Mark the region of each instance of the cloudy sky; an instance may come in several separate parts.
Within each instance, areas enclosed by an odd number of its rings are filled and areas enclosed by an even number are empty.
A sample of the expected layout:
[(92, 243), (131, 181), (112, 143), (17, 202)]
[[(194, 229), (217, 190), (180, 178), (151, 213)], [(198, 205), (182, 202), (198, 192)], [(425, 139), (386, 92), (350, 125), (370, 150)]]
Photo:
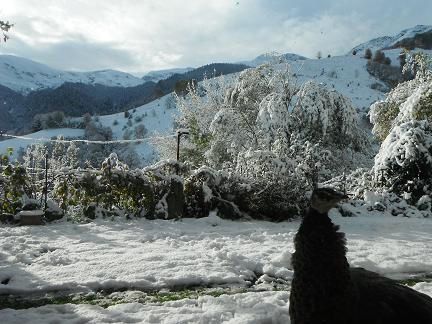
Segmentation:
[(403, 29), (419, 24), (432, 24), (432, 0), (363, 0), (357, 1), (345, 0), (161, 0), (11, 0), (0, 2), (0, 20), (8, 20), (16, 24), (10, 33), (10, 42), (0, 44), (0, 53), (20, 55), (58, 68), (72, 70), (93, 70), (111, 68), (136, 73), (174, 67), (197, 66), (213, 62), (231, 62), (250, 59), (268, 51), (291, 52), (314, 58), (319, 50), (325, 55), (344, 54), (356, 45), (377, 36), (394, 35)]

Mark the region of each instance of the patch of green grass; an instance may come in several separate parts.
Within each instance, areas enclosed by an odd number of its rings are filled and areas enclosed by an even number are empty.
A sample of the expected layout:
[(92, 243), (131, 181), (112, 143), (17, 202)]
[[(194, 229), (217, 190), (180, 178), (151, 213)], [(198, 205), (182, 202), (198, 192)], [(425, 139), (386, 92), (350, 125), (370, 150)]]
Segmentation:
[(432, 273), (427, 273), (425, 274), (417, 275), (410, 278), (405, 279), (397, 280), (400, 284), (406, 285), (411, 287), (418, 283), (423, 282), (432, 282)]
[(197, 299), (201, 296), (209, 296), (218, 297), (222, 295), (230, 295), (248, 292), (250, 290), (243, 288), (222, 288), (218, 289), (208, 288), (183, 289), (176, 291), (164, 291), (142, 292), (142, 295), (132, 300), (126, 296), (109, 296), (113, 291), (102, 293), (97, 293), (85, 295), (77, 294), (79, 295), (54, 296), (38, 298), (31, 298), (7, 296), (0, 296), (0, 309), (10, 308), (13, 309), (25, 309), (35, 307), (40, 307), (46, 305), (81, 304), (96, 305), (105, 308), (122, 303), (137, 302), (144, 304), (153, 303), (163, 303), (185, 299)]

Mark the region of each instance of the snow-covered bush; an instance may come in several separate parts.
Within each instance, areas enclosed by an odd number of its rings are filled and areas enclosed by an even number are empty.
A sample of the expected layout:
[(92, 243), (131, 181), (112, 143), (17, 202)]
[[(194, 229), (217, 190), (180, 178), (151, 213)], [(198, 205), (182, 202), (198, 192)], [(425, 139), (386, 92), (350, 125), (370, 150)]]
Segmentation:
[(202, 167), (193, 172), (191, 176), (185, 180), (185, 195), (186, 199), (185, 214), (186, 217), (204, 217), (208, 215), (210, 211), (217, 210), (220, 217), (231, 219), (238, 219), (246, 215), (256, 218), (274, 221), (282, 221), (296, 216), (305, 206), (306, 199), (302, 199), (303, 204), (299, 204), (300, 199), (299, 195), (289, 194), (294, 193), (292, 185), (295, 183), (289, 179), (281, 179), (276, 183), (270, 183), (261, 178), (253, 179), (241, 176), (236, 173), (232, 173), (220, 170), (215, 170), (208, 167)]
[(117, 156), (114, 152), (103, 162), (100, 170), (89, 169), (85, 170), (76, 170), (65, 173), (62, 177), (58, 177), (53, 194), (56, 199), (60, 201), (60, 204), (63, 209), (67, 209), (69, 205), (74, 206), (78, 205), (85, 208), (93, 204), (108, 210), (117, 209), (123, 210), (132, 215), (139, 216), (153, 217), (155, 201), (152, 180), (150, 177), (139, 170), (129, 170), (127, 165), (119, 161)]
[(413, 203), (417, 202), (423, 195), (432, 195), (432, 123), (425, 120), (408, 122), (394, 127), (382, 144), (381, 149), (375, 159), (374, 171), (376, 179), (384, 178), (376, 183), (381, 184), (392, 191), (402, 195), (409, 201)]
[(426, 57), (422, 55), (417, 55), (409, 58), (404, 69), (411, 66), (415, 71), (415, 78), (400, 84), (393, 90), (389, 94), (385, 100), (375, 103), (371, 108), (370, 115), (371, 121), (374, 125), (373, 132), (383, 141), (379, 152), (375, 159), (375, 164), (372, 171), (376, 180), (374, 186), (384, 188), (404, 197), (411, 203), (416, 203), (423, 195), (431, 195), (432, 191), (432, 87), (432, 74)]

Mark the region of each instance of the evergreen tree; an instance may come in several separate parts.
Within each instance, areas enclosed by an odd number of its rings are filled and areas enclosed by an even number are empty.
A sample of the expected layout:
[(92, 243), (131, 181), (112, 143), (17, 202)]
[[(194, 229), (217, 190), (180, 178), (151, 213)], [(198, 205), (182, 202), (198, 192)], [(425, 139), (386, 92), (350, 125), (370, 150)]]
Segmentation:
[(380, 50), (376, 50), (373, 57), (373, 61), (379, 63), (384, 63), (385, 59), (385, 54)]
[(364, 58), (369, 60), (370, 59), (372, 58), (372, 52), (370, 48), (367, 48), (365, 51)]

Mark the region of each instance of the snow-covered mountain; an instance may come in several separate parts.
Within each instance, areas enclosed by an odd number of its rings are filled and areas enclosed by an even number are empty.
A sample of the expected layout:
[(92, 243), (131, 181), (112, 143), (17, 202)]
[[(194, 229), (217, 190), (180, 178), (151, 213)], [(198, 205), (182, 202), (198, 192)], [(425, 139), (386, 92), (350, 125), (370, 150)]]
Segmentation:
[(195, 68), (189, 67), (185, 68), (178, 68), (159, 70), (151, 71), (145, 74), (142, 78), (145, 82), (151, 81), (156, 83), (157, 82), (168, 78), (175, 74), (182, 74), (190, 71), (194, 69)]
[[(375, 101), (384, 98), (384, 93), (374, 88), (373, 84), (379, 84), (384, 88), (386, 87), (377, 79), (369, 74), (366, 69), (367, 61), (360, 56), (346, 55), (320, 59), (305, 59), (288, 62), (293, 76), (298, 85), (310, 80), (326, 85), (330, 89), (334, 89), (351, 99), (355, 107), (364, 111)], [(175, 116), (179, 113), (175, 106), (172, 95), (168, 94), (143, 106), (129, 110), (126, 118), (124, 112), (108, 115), (99, 116), (98, 119), (101, 126), (112, 128), (113, 139), (118, 140), (128, 137), (127, 134), (133, 138), (136, 127), (143, 124), (147, 132), (147, 137), (160, 136), (165, 136), (173, 134)], [(140, 156), (144, 164), (151, 163), (155, 155), (155, 147), (145, 139), (143, 143), (134, 145), (134, 149)], [(82, 137), (82, 133), (73, 133), (77, 130), (59, 129), (44, 131), (28, 136), (35, 138), (45, 138), (58, 135)], [(4, 152), (9, 147), (14, 147), (14, 153), (20, 148), (37, 141), (11, 139), (0, 142), (0, 152)], [(226, 82), (233, 82), (238, 74), (232, 74), (224, 77)], [(285, 69), (286, 65), (282, 62), (277, 68)]]
[(105, 70), (89, 72), (73, 72), (54, 69), (43, 64), (39, 63), (20, 57), (9, 55), (0, 55), (0, 84), (18, 92), (25, 93), (39, 89), (50, 88), (54, 88), (59, 86), (66, 82), (78, 82), (88, 84), (100, 84), (108, 86), (119, 86), (126, 87), (135, 86), (144, 83), (144, 80), (127, 73), (113, 70)]
[(358, 52), (364, 52), (365, 49), (370, 48), (372, 51), (380, 49), (389, 49), (397, 47), (403, 47), (404, 41), (412, 39), (419, 35), (427, 34), (432, 33), (432, 25), (416, 25), (415, 27), (406, 29), (394, 36), (385, 36), (376, 38), (369, 41), (361, 44), (353, 48), (349, 53), (351, 53), (355, 50)]
[(240, 64), (244, 64), (253, 67), (255, 67), (265, 63), (287, 62), (292, 62), (301, 60), (305, 60), (308, 58), (295, 54), (291, 53), (287, 53), (283, 54), (274, 51), (272, 52), (265, 53), (263, 54), (258, 56), (254, 59), (253, 60), (237, 62)]
[[(324, 85), (339, 92), (350, 99), (358, 110), (366, 112), (371, 104), (376, 101), (384, 98), (387, 87), (383, 82), (368, 73), (366, 68), (367, 60), (360, 55), (350, 54), (319, 59), (309, 59), (293, 54), (280, 54), (273, 52), (258, 56), (254, 60), (241, 62), (250, 66), (256, 66), (266, 62), (278, 64), (279, 68), (286, 68), (287, 62), (297, 85), (310, 80)], [(99, 116), (100, 125), (112, 128), (114, 139), (123, 139), (127, 133), (134, 134), (135, 128), (141, 124), (147, 129), (147, 136), (151, 137), (157, 134), (173, 134), (174, 117), (178, 112), (170, 94), (137, 108), (129, 110), (130, 118), (125, 118), (123, 112), (111, 115)], [(355, 48), (359, 50), (366, 48), (387, 48), (405, 39), (413, 38), (417, 35), (432, 32), (432, 26), (418, 26), (405, 30), (393, 37), (382, 37), (360, 45)], [(144, 160), (149, 161), (154, 153), (154, 149), (150, 143), (146, 142), (135, 147)], [(386, 56), (391, 58), (392, 64), (399, 65), (397, 60), (399, 49), (385, 49)], [(188, 69), (176, 69), (172, 70), (158, 71), (147, 74), (156, 78), (160, 71), (159, 77), (165, 76), (171, 73), (179, 73)], [(43, 81), (58, 84), (61, 78), (55, 79), (52, 73), (47, 76), (42, 70)], [(7, 140), (0, 143), (0, 151), (10, 146), (15, 148), (17, 143)], [(30, 77), (29, 73), (23, 73), (22, 79), (16, 77), (15, 82), (20, 85), (31, 82), (23, 77)], [(39, 67), (39, 72), (43, 68), (51, 72), (57, 70), (29, 61), (34, 66)], [(3, 77), (2, 72), (4, 68), (5, 56), (0, 57), (3, 61), (0, 65), (0, 81)], [(236, 74), (231, 74), (228, 80), (236, 79)], [(50, 136), (55, 135), (55, 130), (50, 130)], [(58, 135), (66, 131), (58, 130)], [(129, 81), (138, 79), (132, 76)], [(75, 77), (80, 74), (70, 73)], [(80, 75), (88, 75), (91, 73), (83, 73)], [(15, 57), (5, 57), (11, 60)], [(145, 82), (142, 78), (138, 82)], [(20, 59), (19, 62), (28, 62)], [(25, 143), (20, 142), (19, 146)], [(17, 82), (23, 80), (21, 84)], [(21, 71), (25, 71), (24, 67)]]

